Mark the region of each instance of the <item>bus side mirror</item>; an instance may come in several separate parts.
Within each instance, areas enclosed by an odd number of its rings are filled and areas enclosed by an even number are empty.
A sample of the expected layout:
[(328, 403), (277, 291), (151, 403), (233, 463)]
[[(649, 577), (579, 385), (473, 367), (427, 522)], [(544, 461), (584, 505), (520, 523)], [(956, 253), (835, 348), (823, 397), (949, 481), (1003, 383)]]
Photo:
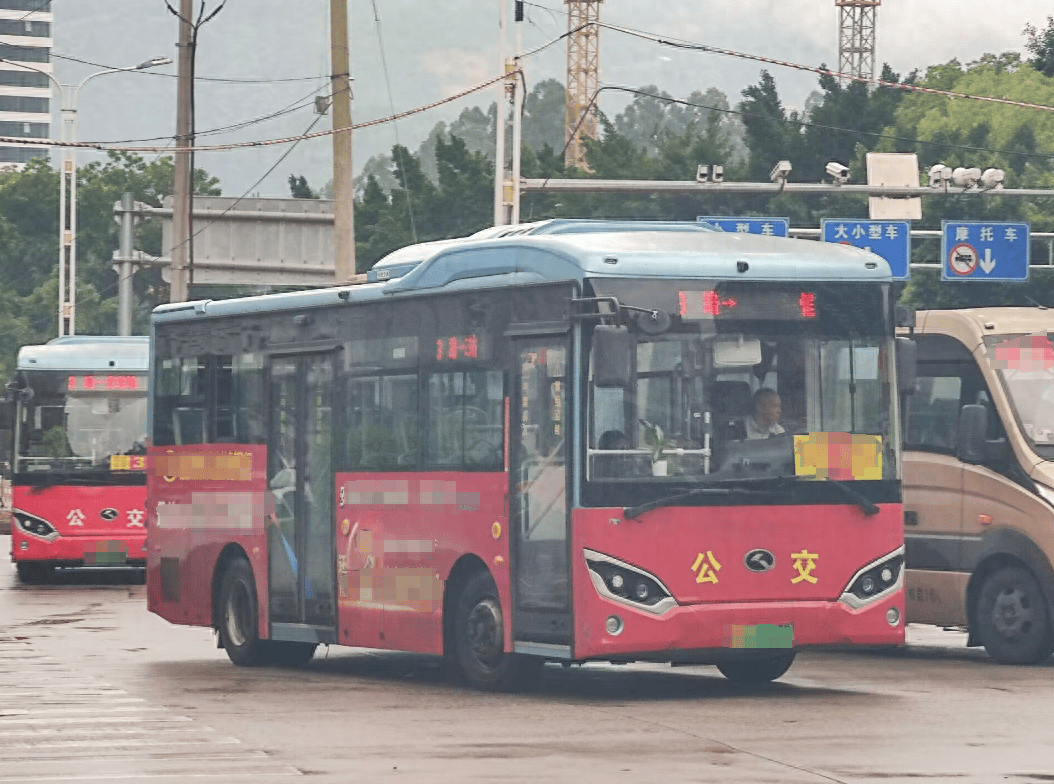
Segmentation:
[(898, 390), (901, 395), (913, 394), (916, 387), (917, 363), (917, 345), (913, 339), (898, 336), (895, 340), (896, 369), (898, 380)]
[(957, 458), (965, 463), (980, 464), (986, 461), (987, 408), (980, 404), (967, 404), (962, 406), (960, 414), (957, 444)]
[(632, 363), (633, 339), (627, 327), (621, 327), (606, 325), (596, 325), (593, 334), (593, 380), (596, 387), (628, 387), (632, 379)]

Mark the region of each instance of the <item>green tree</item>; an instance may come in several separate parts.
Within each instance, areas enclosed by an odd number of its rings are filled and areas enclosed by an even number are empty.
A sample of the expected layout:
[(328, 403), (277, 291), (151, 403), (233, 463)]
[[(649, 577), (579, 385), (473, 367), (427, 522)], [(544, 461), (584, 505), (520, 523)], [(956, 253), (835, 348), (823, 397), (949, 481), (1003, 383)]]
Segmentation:
[(1048, 77), (1054, 77), (1054, 17), (1047, 16), (1047, 26), (1041, 31), (1029, 23), (1022, 32), (1027, 38), (1025, 47), (1033, 56), (1028, 62), (1035, 70)]

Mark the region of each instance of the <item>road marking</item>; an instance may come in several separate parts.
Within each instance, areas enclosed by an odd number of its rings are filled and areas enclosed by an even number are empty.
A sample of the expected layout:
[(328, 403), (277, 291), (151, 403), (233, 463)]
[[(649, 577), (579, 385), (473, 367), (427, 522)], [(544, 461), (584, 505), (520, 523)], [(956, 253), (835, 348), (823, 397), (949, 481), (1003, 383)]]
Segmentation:
[(262, 781), (304, 775), (298, 769), (274, 760), (261, 750), (245, 748), (241, 741), (189, 717), (156, 705), (75, 670), (61, 662), (38, 653), (28, 641), (0, 633), (0, 784), (32, 784), (51, 781), (93, 782), (255, 778)]

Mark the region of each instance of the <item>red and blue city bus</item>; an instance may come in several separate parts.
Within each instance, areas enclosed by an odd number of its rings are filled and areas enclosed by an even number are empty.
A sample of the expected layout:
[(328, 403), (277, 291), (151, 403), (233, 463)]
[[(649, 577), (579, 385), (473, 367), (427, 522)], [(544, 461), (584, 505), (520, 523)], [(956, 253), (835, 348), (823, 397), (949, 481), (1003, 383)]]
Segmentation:
[(55, 567), (145, 565), (145, 528), (148, 337), (59, 337), (43, 345), (21, 347), (17, 356), (15, 377), (7, 386), (13, 413), (11, 556), (22, 582), (43, 581)]
[[(404, 249), (374, 267), (366, 284), (312, 291), (161, 306), (153, 314), (148, 506), (148, 609), (175, 623), (211, 626), (235, 664), (305, 663), (321, 643), (444, 654), (468, 683), (483, 688), (507, 688), (546, 662), (644, 661), (713, 664), (734, 681), (769, 681), (784, 674), (799, 649), (828, 645), (903, 643), (903, 547), (896, 360), (890, 270), (877, 256), (844, 246), (719, 232), (689, 224), (549, 220), (458, 242)], [(779, 398), (779, 420), (759, 436), (753, 398)]]

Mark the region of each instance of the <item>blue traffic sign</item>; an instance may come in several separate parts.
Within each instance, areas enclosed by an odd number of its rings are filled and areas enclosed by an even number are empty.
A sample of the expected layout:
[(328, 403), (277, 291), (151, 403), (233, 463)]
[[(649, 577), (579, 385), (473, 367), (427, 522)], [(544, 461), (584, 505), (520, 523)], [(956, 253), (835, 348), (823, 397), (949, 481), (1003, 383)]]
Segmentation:
[(698, 216), (696, 222), (707, 224), (731, 233), (747, 233), (781, 237), (789, 237), (789, 218), (755, 217)]
[(1030, 243), (1030, 223), (1020, 222), (942, 221), (942, 241), (941, 245), (942, 265), (941, 279), (945, 281), (976, 281), (1023, 282), (1029, 279)]
[(867, 250), (885, 259), (889, 264), (894, 280), (908, 280), (910, 272), (910, 225), (908, 221), (861, 220), (854, 219), (823, 219), (821, 223), (821, 237), (823, 241), (850, 245)]

